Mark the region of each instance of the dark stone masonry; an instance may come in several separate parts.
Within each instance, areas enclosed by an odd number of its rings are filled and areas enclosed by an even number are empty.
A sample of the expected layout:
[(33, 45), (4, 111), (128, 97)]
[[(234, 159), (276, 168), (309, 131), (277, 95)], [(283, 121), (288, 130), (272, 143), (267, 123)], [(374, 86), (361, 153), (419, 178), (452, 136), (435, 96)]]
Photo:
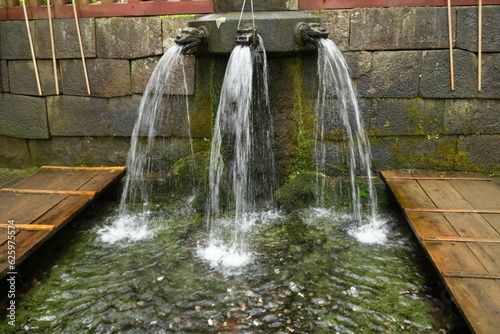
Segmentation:
[[(500, 6), (483, 6), (482, 90), (478, 92), (477, 6), (452, 7), (455, 75), (455, 91), (450, 90), (450, 68), (446, 7), (363, 8), (314, 11), (306, 15), (318, 16), (345, 57), (357, 92), (373, 155), (373, 166), (376, 170), (406, 168), (478, 171), (492, 173), (500, 173), (500, 36), (498, 29)], [(24, 21), (0, 21), (0, 167), (24, 167), (36, 165), (124, 165), (141, 97), (151, 74), (162, 54), (172, 45), (177, 34), (194, 16), (157, 16), (153, 17), (90, 18), (80, 19), (81, 30), (92, 94), (87, 94), (74, 19), (53, 19), (60, 92), (56, 96), (47, 20), (30, 21), (42, 89), (42, 97), (38, 93)], [(275, 120), (277, 161), (283, 174), (290, 173), (298, 163), (305, 166), (312, 156), (312, 131), (317, 87), (316, 50), (295, 54), (269, 54), (271, 106)], [(228, 54), (200, 55), (187, 57), (186, 68), (192, 134), (196, 150), (206, 149), (209, 142)], [(170, 144), (165, 155), (171, 163), (189, 153), (189, 143), (186, 133), (184, 84), (179, 80), (167, 90), (177, 95), (170, 103), (171, 117), (160, 126), (159, 134)], [(333, 174), (342, 172), (341, 164), (345, 153), (345, 141), (333, 119), (327, 126), (328, 168)], [(294, 10), (294, 1), (255, 1), (256, 10)], [(233, 4), (217, 10), (220, 16), (241, 6), (241, 1), (235, 0)], [(265, 44), (271, 51), (283, 38), (274, 38)], [(337, 108), (336, 100), (331, 100), (331, 112)], [(276, 31), (276, 36), (281, 36), (288, 31)], [(226, 38), (233, 40), (236, 32)]]

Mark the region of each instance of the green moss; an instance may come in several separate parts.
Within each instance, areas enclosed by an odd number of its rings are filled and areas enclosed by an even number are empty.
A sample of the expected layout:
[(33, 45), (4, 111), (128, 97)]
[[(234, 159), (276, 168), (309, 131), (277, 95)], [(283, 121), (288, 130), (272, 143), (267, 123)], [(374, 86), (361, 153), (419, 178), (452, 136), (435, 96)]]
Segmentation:
[(418, 109), (414, 106), (408, 106), (406, 109), (406, 113), (411, 123), (417, 127), (417, 129), (415, 133), (415, 135), (424, 135), (423, 119), (422, 115)]
[(290, 175), (314, 170), (314, 162), (312, 158), (312, 149), (314, 145), (313, 138), (314, 111), (304, 98), (304, 93), (302, 89), (302, 62), (300, 58), (296, 58), (287, 69), (287, 74), (291, 76), (290, 80), (293, 82), (292, 86), (294, 90), (292, 96), (294, 104), (292, 112), (293, 116), (293, 120), (297, 127), (295, 147), (291, 148), (291, 154), (289, 166), (285, 174)]

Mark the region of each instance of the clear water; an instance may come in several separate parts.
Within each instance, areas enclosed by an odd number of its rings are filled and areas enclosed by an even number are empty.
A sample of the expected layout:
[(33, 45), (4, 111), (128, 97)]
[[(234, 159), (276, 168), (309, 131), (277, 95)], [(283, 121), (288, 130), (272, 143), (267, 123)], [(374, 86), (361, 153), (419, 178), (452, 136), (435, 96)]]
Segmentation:
[(104, 219), (91, 229), (81, 233), (72, 243), (67, 253), (55, 263), (30, 291), (18, 299), (15, 328), (4, 322), (0, 323), (0, 333), (210, 333), (229, 332), (254, 333), (448, 333), (441, 320), (445, 303), (429, 289), (430, 278), (419, 259), (423, 257), (410, 232), (399, 228), (401, 223), (387, 215), (386, 219), (391, 232), (384, 244), (369, 245), (360, 242), (350, 235), (350, 230), (358, 224), (351, 213), (338, 213), (328, 209), (312, 208), (288, 215), (275, 211), (264, 211), (255, 214), (253, 224), (249, 227), (251, 260), (237, 271), (215, 270), (200, 257), (200, 240), (206, 240), (206, 230), (203, 217), (183, 207), (150, 214), (149, 228), (152, 234), (140, 241), (125, 239), (103, 240), (100, 231), (114, 222), (115, 216)]
[[(318, 173), (326, 173), (327, 148), (325, 141), (327, 123), (339, 122), (342, 129), (342, 136), (346, 140), (348, 147), (347, 159), (351, 186), (352, 210), (358, 222), (362, 225), (364, 214), (368, 218), (371, 230), (384, 226), (378, 222), (376, 210), (377, 206), (377, 201), (372, 180), (370, 144), (364, 130), (364, 126), (357, 99), (344, 57), (333, 41), (323, 38), (318, 41), (318, 63), (319, 85), (317, 100), (315, 135), (315, 150)], [(367, 193), (369, 200), (365, 208), (362, 207), (360, 187), (355, 182), (356, 176), (365, 176), (367, 181)], [(338, 107), (332, 115), (327, 112), (331, 103), (338, 103)], [(319, 185), (320, 193), (325, 185)]]

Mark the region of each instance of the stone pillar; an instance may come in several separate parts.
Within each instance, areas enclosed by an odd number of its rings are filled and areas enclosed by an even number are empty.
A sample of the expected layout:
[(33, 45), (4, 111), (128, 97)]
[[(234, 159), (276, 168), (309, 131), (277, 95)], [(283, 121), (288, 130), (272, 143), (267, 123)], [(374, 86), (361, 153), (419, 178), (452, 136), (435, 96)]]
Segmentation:
[[(254, 11), (274, 11), (297, 10), (298, 8), (298, 0), (254, 0), (253, 3)], [(216, 13), (236, 12), (240, 12), (243, 4), (243, 0), (214, 0), (214, 8)], [(245, 12), (251, 12), (251, 4), (250, 0), (247, 0), (245, 6)]]

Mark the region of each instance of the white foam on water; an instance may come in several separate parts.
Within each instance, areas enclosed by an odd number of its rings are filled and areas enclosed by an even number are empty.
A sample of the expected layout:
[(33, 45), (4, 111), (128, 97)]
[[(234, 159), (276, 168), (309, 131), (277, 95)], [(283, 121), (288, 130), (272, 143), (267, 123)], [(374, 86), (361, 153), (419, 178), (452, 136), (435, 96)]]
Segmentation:
[(376, 217), (368, 223), (350, 230), (349, 234), (355, 238), (360, 242), (370, 244), (385, 244), (389, 233), (388, 227), (385, 220), (381, 219), (380, 217)]
[(200, 258), (209, 263), (211, 267), (224, 273), (235, 273), (239, 269), (252, 262), (254, 257), (253, 252), (241, 250), (236, 247), (229, 247), (225, 245), (213, 243), (206, 246), (199, 246), (196, 251), (199, 258)]
[(146, 239), (151, 237), (155, 234), (150, 228), (146, 218), (148, 214), (139, 214), (135, 215), (120, 215), (114, 218), (111, 224), (100, 228), (97, 231), (100, 240), (105, 243), (114, 244), (120, 241), (129, 241), (134, 242)]

